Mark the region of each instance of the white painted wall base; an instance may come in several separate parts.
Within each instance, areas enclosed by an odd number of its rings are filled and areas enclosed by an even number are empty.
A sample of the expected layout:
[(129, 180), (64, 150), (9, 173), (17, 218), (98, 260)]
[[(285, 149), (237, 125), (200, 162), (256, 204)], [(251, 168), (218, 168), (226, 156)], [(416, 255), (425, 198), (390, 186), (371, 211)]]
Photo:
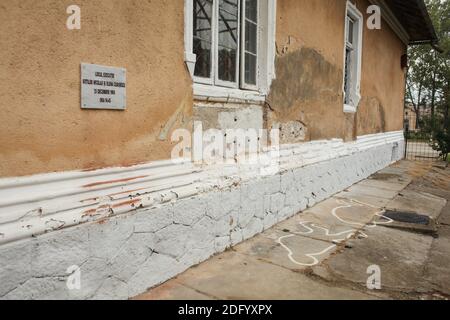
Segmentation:
[[(46, 230), (51, 232), (31, 237), (29, 233), (13, 232), (21, 220), (12, 218), (13, 212), (3, 216), (3, 227), (0, 219), (0, 233), (11, 232), (3, 238), (3, 243), (0, 247), (0, 299), (125, 299), (136, 295), (169, 279), (231, 246), (241, 242), (325, 199), (397, 161), (402, 158), (404, 145), (402, 132), (360, 137), (357, 142), (345, 144), (339, 141), (305, 144), (283, 148), (281, 160), (282, 168), (281, 173), (271, 176), (251, 176), (247, 173), (237, 184), (235, 179), (229, 179), (232, 183), (222, 183), (211, 188), (189, 192), (184, 195), (178, 190), (177, 197), (149, 206), (141, 205), (121, 211), (113, 211), (110, 215), (64, 228)], [(68, 268), (74, 265), (81, 267), (81, 289), (69, 291), (66, 286)], [(0, 194), (7, 191), (6, 185), (12, 186), (13, 181), (0, 181)], [(14, 181), (16, 188), (31, 185), (22, 181)], [(144, 176), (133, 171), (134, 176)], [(18, 208), (24, 204), (13, 203)], [(300, 153), (308, 146), (308, 152)], [(197, 177), (212, 177), (209, 175), (201, 175)], [(33, 216), (33, 223), (39, 221)], [(38, 219), (46, 218), (37, 214)], [(73, 192), (68, 199), (73, 200)], [(57, 202), (61, 207), (61, 197)], [(59, 214), (56, 209), (52, 214)]]

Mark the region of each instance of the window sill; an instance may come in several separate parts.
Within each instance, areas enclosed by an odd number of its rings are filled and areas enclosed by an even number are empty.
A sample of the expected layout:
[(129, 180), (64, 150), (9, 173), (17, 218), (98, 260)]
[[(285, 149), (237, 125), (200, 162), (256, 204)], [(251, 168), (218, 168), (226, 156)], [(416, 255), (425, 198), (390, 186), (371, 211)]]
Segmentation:
[(260, 104), (264, 103), (266, 99), (266, 95), (262, 93), (257, 91), (245, 90), (215, 86), (202, 84), (198, 83), (194, 83), (193, 86), (194, 95), (194, 99), (199, 100), (203, 100), (217, 102), (226, 102), (249, 103), (253, 103)]
[(344, 113), (349, 113), (353, 114), (357, 112), (357, 108), (353, 106), (345, 104), (344, 105)]

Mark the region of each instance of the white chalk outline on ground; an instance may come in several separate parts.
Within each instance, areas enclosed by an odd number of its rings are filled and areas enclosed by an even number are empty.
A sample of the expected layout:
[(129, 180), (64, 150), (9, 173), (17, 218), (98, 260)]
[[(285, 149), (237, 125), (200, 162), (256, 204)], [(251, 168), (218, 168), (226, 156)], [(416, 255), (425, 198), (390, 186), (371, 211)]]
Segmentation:
[(290, 234), (292, 235), (287, 235), (282, 237), (278, 239), (278, 243), (284, 248), (288, 251), (288, 256), (291, 261), (295, 264), (302, 266), (313, 266), (317, 265), (320, 261), (315, 257), (321, 255), (336, 247), (336, 245), (333, 245), (320, 252), (316, 253), (305, 254), (305, 256), (311, 258), (314, 262), (310, 264), (307, 264), (299, 262), (294, 258), (293, 259), (294, 252), (286, 245), (281, 241), (287, 238), (295, 237), (295, 234)]
[[(292, 232), (288, 235), (282, 236), (277, 241), (288, 253), (288, 257), (294, 264), (306, 267), (311, 267), (319, 264), (318, 256), (322, 255), (335, 248), (342, 242), (349, 239), (359, 233), (364, 238), (368, 238), (368, 235), (357, 229), (353, 229), (337, 233), (331, 234), (329, 229), (327, 228), (308, 221), (299, 221), (300, 225), (308, 231), (304, 232)], [(384, 216), (385, 210), (376, 206), (353, 199), (344, 199), (351, 202), (347, 203), (342, 199), (335, 199), (339, 206), (332, 209), (331, 215), (346, 225), (374, 228), (380, 225), (386, 225), (394, 222), (394, 220)], [(342, 239), (332, 239), (333, 245), (317, 253), (306, 253), (305, 256), (313, 260), (313, 262), (308, 264), (297, 261), (294, 257), (294, 253), (287, 245), (283, 243), (283, 240), (297, 236), (311, 235), (316, 231), (310, 227), (325, 231), (326, 236), (333, 237), (348, 234), (346, 238)], [(380, 210), (373, 215), (386, 220), (386, 222), (373, 221), (366, 224), (355, 222), (350, 222), (343, 219), (338, 215), (337, 211), (343, 209), (356, 207), (354, 206), (367, 207)], [(311, 227), (308, 226), (309, 223)]]

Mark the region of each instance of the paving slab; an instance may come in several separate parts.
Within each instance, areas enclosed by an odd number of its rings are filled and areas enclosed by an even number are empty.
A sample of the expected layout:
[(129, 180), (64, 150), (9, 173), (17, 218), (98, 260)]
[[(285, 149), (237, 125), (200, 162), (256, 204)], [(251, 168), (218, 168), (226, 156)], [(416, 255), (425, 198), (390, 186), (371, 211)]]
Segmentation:
[(342, 240), (356, 233), (358, 229), (362, 228), (373, 219), (374, 214), (380, 211), (379, 209), (353, 202), (348, 199), (331, 198), (286, 221), (275, 226), (275, 229), (286, 231), (296, 234), (333, 243), (336, 243), (336, 240)]
[(263, 262), (252, 257), (235, 252), (227, 252), (189, 270), (177, 278), (177, 282), (204, 294), (226, 300), (292, 300), (313, 299), (317, 300), (336, 299), (374, 299), (374, 297), (351, 289), (331, 287), (313, 280), (302, 274), (268, 263)]
[(367, 196), (384, 199), (393, 199), (398, 193), (398, 191), (396, 190), (383, 189), (376, 187), (369, 186), (361, 184), (357, 184), (353, 186), (344, 191), (343, 193), (352, 195), (361, 196)]
[(448, 201), (446, 205), (443, 210), (442, 209), (441, 215), (438, 220), (438, 223), (443, 225), (450, 226), (450, 201)]
[(257, 259), (292, 270), (299, 271), (305, 270), (309, 267), (319, 264), (326, 259), (337, 250), (337, 246), (333, 243), (297, 235), (288, 232), (284, 232), (274, 229), (241, 244), (236, 246), (234, 249), (238, 253), (251, 256)]
[(420, 214), (429, 216), (435, 220), (437, 220), (443, 209), (447, 205), (447, 200), (427, 193), (420, 192), (413, 190), (405, 189), (394, 199), (387, 204), (386, 209), (391, 210), (397, 211), (412, 212)]
[(379, 198), (367, 195), (360, 195), (354, 194), (347, 192), (343, 192), (336, 195), (335, 198), (354, 200), (365, 204), (379, 208), (384, 208), (391, 200), (392, 199)]
[(345, 199), (354, 200), (367, 205), (379, 208), (384, 208), (399, 192), (395, 190), (383, 189), (357, 184), (344, 191), (337, 194), (334, 198), (341, 199)]
[(368, 276), (367, 270), (371, 266), (376, 265), (381, 268), (381, 280), (383, 289), (392, 290), (402, 292), (425, 292), (429, 289), (429, 285), (423, 280), (423, 272), (433, 240), (433, 238), (429, 236), (394, 229), (390, 229), (379, 226), (367, 229), (368, 238), (349, 241), (352, 249), (345, 249), (341, 254), (332, 256), (327, 262), (329, 273), (327, 276), (329, 280), (337, 279), (363, 285), (367, 282)]
[(152, 290), (133, 299), (134, 300), (196, 300), (200, 301), (209, 300), (214, 300), (214, 298), (187, 287), (175, 281), (170, 281)]
[(357, 185), (380, 189), (384, 190), (388, 190), (396, 192), (399, 192), (405, 188), (410, 184), (411, 180), (403, 181), (389, 181), (378, 179), (369, 178), (357, 184)]
[(450, 227), (446, 226), (442, 226), (439, 229), (439, 238), (435, 239), (433, 242), (425, 270), (425, 277), (432, 285), (433, 289), (442, 293), (450, 297), (450, 274), (449, 270), (450, 262)]
[(392, 184), (402, 185), (406, 186), (409, 184), (413, 181), (413, 177), (405, 173), (399, 174), (401, 173), (394, 172), (391, 170), (387, 172), (379, 172), (373, 175), (366, 180), (382, 182)]
[(398, 182), (398, 179), (410, 179), (411, 177), (407, 174), (409, 167), (408, 168), (404, 166), (392, 166), (381, 170), (373, 175), (371, 178), (377, 179), (388, 180), (394, 179)]

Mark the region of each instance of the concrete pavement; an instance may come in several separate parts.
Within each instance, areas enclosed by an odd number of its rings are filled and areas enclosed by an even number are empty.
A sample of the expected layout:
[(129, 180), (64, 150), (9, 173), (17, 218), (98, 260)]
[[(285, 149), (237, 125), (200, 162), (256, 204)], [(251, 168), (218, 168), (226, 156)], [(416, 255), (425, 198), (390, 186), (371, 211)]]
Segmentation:
[[(450, 205), (450, 169), (432, 167), (432, 163), (424, 163), (403, 161), (386, 169), (296, 216), (208, 261), (191, 269), (174, 279), (136, 298), (141, 299), (346, 299), (445, 299), (450, 297), (450, 255)], [(438, 224), (437, 234), (427, 234), (413, 228), (406, 230), (395, 227), (394, 221), (383, 216), (386, 209), (397, 211), (427, 215)], [(373, 265), (381, 270), (381, 290), (371, 290), (367, 289), (368, 271)]]

